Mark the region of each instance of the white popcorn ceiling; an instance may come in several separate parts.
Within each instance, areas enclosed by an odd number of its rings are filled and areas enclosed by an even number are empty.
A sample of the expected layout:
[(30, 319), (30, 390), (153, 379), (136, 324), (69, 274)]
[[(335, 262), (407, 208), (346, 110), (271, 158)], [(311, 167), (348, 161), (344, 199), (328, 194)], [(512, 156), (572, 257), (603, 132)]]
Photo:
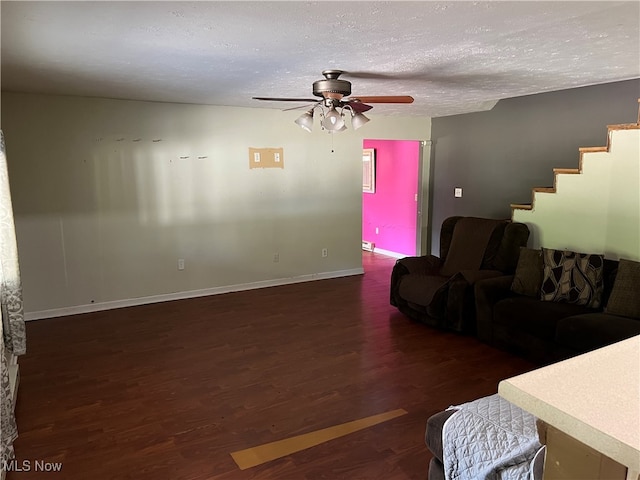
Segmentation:
[(416, 2), (296, 2), (166, 2), (162, 1), (114, 2), (1, 2), (2, 40), (1, 46), (2, 90), (171, 102), (266, 108), (289, 108), (299, 104), (252, 101), (252, 96), (313, 98), (311, 86), (324, 69), (340, 69), (361, 74), (342, 77), (352, 82), (353, 95), (413, 95), (414, 105), (374, 105), (373, 114), (441, 116), (490, 109), (499, 99), (640, 77), (640, 1), (625, 2), (606, 1)]

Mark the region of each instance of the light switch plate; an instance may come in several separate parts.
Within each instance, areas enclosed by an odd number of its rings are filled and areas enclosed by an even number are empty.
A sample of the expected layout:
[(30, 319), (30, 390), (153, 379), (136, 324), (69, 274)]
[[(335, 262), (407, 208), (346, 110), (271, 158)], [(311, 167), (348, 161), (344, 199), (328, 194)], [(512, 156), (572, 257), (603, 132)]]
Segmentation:
[(461, 198), (463, 194), (463, 189), (459, 187), (456, 187), (454, 190), (454, 197), (459, 198)]

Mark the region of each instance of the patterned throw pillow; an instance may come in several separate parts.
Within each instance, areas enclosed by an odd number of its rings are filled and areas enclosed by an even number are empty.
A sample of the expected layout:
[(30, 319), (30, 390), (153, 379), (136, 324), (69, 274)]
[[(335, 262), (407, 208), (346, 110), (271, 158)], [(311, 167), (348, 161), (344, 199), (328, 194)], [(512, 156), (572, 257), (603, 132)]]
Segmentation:
[(595, 308), (600, 307), (603, 288), (603, 269), (604, 259), (602, 255), (586, 254), (569, 251), (562, 251), (543, 248), (544, 275), (541, 290), (540, 300), (570, 303)]

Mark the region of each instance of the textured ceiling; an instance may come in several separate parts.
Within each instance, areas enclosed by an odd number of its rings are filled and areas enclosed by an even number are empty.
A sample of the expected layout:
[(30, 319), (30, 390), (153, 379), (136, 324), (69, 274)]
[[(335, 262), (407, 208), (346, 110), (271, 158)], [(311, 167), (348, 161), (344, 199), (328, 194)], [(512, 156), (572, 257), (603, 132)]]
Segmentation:
[(640, 2), (513, 1), (509, 2), (362, 2), (244, 2), (167, 2), (163, 1), (109, 2), (1, 1), (1, 76), (3, 90), (249, 107), (286, 108), (294, 105), (254, 101), (251, 96), (310, 97), (312, 82), (321, 78), (323, 69), (341, 69), (354, 73), (349, 77), (354, 95), (411, 95), (416, 99), (413, 105), (376, 105), (372, 113), (439, 116), (489, 109), (498, 99), (640, 77)]

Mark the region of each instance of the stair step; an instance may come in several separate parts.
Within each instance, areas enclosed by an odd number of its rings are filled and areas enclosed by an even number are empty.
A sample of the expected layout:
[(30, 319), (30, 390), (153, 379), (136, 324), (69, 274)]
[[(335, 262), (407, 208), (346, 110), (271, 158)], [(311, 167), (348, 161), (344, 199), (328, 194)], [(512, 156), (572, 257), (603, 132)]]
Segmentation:
[(640, 117), (639, 119), (639, 123), (635, 124), (624, 124), (608, 125), (608, 127), (607, 127), (609, 131), (616, 130), (625, 130), (640, 129)]
[(554, 187), (538, 187), (532, 188), (532, 204), (511, 204), (512, 214), (514, 209), (529, 210), (533, 210), (533, 202), (535, 202), (535, 193), (556, 193), (557, 189), (555, 187), (559, 174), (582, 174), (582, 166), (583, 154), (595, 152), (610, 152), (611, 131), (616, 130), (623, 130), (640, 129), (640, 98), (638, 98), (639, 109), (638, 112), (638, 122), (635, 124), (627, 124), (607, 125), (608, 133), (607, 142), (607, 146), (589, 147), (580, 147), (579, 150), (580, 155), (579, 162), (579, 168), (553, 168), (554, 178)]
[(532, 210), (533, 207), (532, 204), (512, 204), (510, 205), (511, 209), (517, 209), (528, 210)]
[(609, 150), (609, 146), (599, 146), (597, 147), (579, 147), (579, 152), (582, 153), (606, 152)]
[(580, 169), (576, 168), (554, 168), (553, 170), (554, 174), (578, 174), (580, 173)]

